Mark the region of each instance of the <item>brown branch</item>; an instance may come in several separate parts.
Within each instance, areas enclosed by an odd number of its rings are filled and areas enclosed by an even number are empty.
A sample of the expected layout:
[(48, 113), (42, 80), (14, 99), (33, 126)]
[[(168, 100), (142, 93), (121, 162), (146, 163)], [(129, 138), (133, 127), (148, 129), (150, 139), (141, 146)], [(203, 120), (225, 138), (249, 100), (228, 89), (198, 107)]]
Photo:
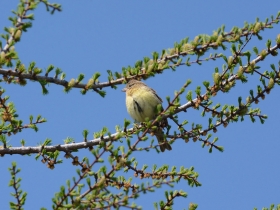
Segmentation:
[[(29, 6), (30, 6), (30, 2), (25, 2), (24, 4), (26, 5), (24, 9), (24, 10), (20, 16), (20, 14), (16, 14), (18, 15), (16, 26), (17, 29), (21, 29), (21, 25), (24, 24), (23, 21), (24, 18), (23, 18), (30, 9)], [(14, 34), (11, 34), (9, 38), (6, 43), (6, 44), (2, 50), (2, 51), (7, 52), (8, 52), (10, 47), (11, 47), (10, 45), (14, 40), (15, 42), (15, 39)]]
[[(78, 185), (88, 174), (88, 173), (91, 169), (98, 161), (100, 157), (104, 154), (106, 150), (104, 149), (96, 158), (91, 164), (88, 168), (88, 170), (85, 170), (79, 177), (79, 178), (69, 190), (68, 188), (68, 192), (62, 196), (62, 197), (59, 202), (56, 202), (56, 208), (53, 209), (60, 209), (60, 207), (63, 207), (63, 202), (68, 198), (66, 197), (71, 197), (71, 192), (73, 192)], [(77, 164), (81, 165), (83, 164), (76, 160), (79, 159), (75, 157), (73, 158), (72, 156), (73, 160), (72, 164), (76, 165), (74, 164), (79, 163)], [(92, 187), (90, 187), (89, 192), (98, 187), (98, 182)], [(84, 195), (85, 196), (87, 193)], [(69, 156), (69, 153), (68, 154)]]
[(15, 191), (15, 197), (17, 201), (17, 208), (15, 209), (20, 210), (24, 209), (21, 207), (23, 207), (21, 203), (20, 192), (19, 194), (18, 184), (19, 184), (17, 180), (16, 181), (16, 177), (17, 171), (16, 173), (16, 169), (13, 165), (12, 171), (13, 175), (12, 177), (13, 183), (13, 185), (12, 185)]
[[(119, 199), (115, 202), (106, 206), (92, 208), (92, 209), (97, 210), (102, 210), (106, 208), (114, 207), (115, 208), (119, 206), (125, 207), (137, 210), (139, 210), (139, 208), (135, 207), (131, 208), (130, 206), (125, 206), (121, 203), (123, 203), (125, 199), (135, 199), (135, 196), (140, 193), (144, 191), (149, 191), (153, 189), (154, 188), (158, 188), (159, 186), (166, 185), (170, 185), (175, 182), (173, 181), (162, 181), (155, 183), (152, 185), (148, 185), (148, 186), (138, 190), (133, 191), (133, 193), (132, 193), (125, 198), (121, 199), (121, 197), (124, 195), (121, 193), (115, 196)], [(115, 198), (113, 197), (106, 199), (106, 202), (109, 202)], [(100, 202), (104, 201), (104, 199), (100, 199), (99, 201), (98, 199), (94, 202)]]
[[(17, 77), (22, 79), (26, 79), (38, 81), (42, 80), (47, 82), (52, 83), (66, 87), (68, 86), (68, 81), (46, 76), (42, 76), (31, 74), (26, 73), (18, 72), (16, 70), (0, 68), (0, 74), (4, 75)], [(141, 68), (140, 71), (142, 73), (135, 75), (130, 75), (130, 77), (111, 80), (107, 82), (103, 82), (95, 84), (89, 88), (88, 88), (86, 84), (77, 83), (70, 87), (74, 88), (78, 88), (87, 90), (87, 89), (92, 89), (97, 92), (105, 87), (110, 87), (116, 85), (121, 84), (128, 79), (135, 78), (145, 78), (149, 75), (145, 72), (145, 68)], [(200, 46), (202, 47), (197, 46), (192, 49), (186, 51), (171, 55), (167, 55), (162, 58), (157, 60), (156, 63), (164, 62), (168, 60), (170, 61), (181, 56), (185, 56), (191, 53), (196, 52), (206, 52), (209, 47), (215, 48), (218, 47), (216, 43), (209, 43)], [(257, 35), (253, 31), (249, 31), (245, 28), (243, 28), (240, 37), (247, 37), (250, 35)], [(262, 30), (269, 27), (280, 19), (278, 16), (276, 19), (262, 26), (260, 30)], [(234, 34), (234, 32), (231, 32), (223, 34), (223, 42), (229, 42), (230, 39), (227, 40), (226, 38)], [(157, 69), (156, 72), (160, 73), (165, 69)], [(179, 66), (183, 64), (174, 64), (173, 67)], [(197, 63), (202, 60), (198, 60), (191, 63)]]

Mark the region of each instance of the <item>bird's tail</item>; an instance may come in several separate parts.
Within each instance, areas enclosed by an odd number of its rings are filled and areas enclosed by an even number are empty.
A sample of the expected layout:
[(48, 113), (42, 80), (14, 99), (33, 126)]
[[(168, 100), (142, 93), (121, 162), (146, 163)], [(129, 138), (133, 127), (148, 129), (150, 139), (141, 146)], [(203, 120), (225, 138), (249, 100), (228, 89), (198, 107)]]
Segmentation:
[(161, 152), (164, 152), (165, 150), (166, 149), (170, 151), (171, 149), (172, 151), (172, 148), (170, 144), (165, 140), (163, 131), (162, 130), (158, 130), (155, 134), (156, 137), (158, 141), (160, 148)]

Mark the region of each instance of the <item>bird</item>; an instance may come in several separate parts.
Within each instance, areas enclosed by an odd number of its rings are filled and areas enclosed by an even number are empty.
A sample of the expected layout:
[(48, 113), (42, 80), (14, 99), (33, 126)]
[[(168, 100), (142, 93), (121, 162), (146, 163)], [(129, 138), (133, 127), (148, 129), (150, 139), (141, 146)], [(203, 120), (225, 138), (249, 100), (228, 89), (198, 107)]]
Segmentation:
[[(156, 110), (158, 105), (162, 103), (162, 99), (157, 95), (156, 91), (149, 87), (144, 83), (135, 79), (130, 79), (126, 85), (126, 86), (122, 91), (126, 93), (126, 107), (129, 114), (137, 123), (144, 122), (149, 118), (149, 120), (153, 120), (156, 116)], [(161, 122), (157, 123), (158, 129), (154, 133), (159, 143), (160, 149), (162, 153), (166, 150), (172, 150), (172, 148), (164, 138), (164, 134), (162, 129), (168, 125), (167, 119), (163, 119)]]

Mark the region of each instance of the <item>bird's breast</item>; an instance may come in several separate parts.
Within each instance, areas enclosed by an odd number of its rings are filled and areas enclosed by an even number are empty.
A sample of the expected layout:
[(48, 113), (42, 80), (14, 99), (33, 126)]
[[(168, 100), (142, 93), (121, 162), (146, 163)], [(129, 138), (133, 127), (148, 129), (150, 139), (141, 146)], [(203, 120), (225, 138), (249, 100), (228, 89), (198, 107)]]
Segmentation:
[(126, 100), (126, 102), (127, 110), (131, 117), (138, 122), (144, 122), (148, 117), (151, 121), (155, 116), (155, 113), (157, 105), (161, 103), (160, 102), (156, 96), (151, 92), (147, 91), (137, 91), (131, 95), (127, 95)]

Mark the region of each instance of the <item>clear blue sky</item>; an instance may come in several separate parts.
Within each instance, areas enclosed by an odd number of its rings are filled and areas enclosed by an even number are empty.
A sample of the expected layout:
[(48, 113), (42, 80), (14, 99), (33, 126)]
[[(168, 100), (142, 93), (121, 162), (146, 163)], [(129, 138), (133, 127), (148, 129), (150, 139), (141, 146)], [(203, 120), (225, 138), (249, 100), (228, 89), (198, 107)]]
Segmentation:
[[(45, 69), (50, 64), (60, 67), (67, 75), (66, 79), (77, 78), (79, 73), (85, 73), (86, 82), (97, 70), (102, 73), (101, 81), (107, 81), (106, 71), (110, 69), (114, 72), (134, 63), (146, 56), (151, 56), (151, 52), (169, 48), (175, 43), (188, 36), (192, 39), (199, 34), (212, 34), (212, 31), (225, 24), (227, 32), (234, 26), (243, 26), (244, 21), (254, 22), (257, 16), (262, 20), (272, 15), (276, 15), (279, 9), (279, 1), (272, 0), (268, 3), (259, 0), (253, 1), (185, 1), (181, 0), (173, 1), (60, 1), (63, 9), (62, 13), (48, 14), (42, 4), (35, 12), (35, 20), (31, 29), (22, 36), (21, 42), (16, 45), (21, 60), (28, 66), (29, 62), (36, 61), (38, 67)], [(174, 209), (186, 209), (190, 202), (199, 204), (199, 209), (250, 209), (268, 206), (272, 203), (279, 203), (280, 176), (279, 161), (280, 142), (278, 133), (280, 116), (279, 109), (279, 87), (276, 87), (266, 99), (253, 107), (260, 107), (269, 117), (263, 126), (260, 122), (252, 123), (247, 117), (244, 122), (231, 124), (226, 128), (220, 128), (214, 136), (220, 137), (218, 143), (226, 149), (223, 153), (214, 150), (211, 155), (206, 148), (202, 149), (200, 143), (178, 141), (173, 144), (173, 151), (158, 155), (154, 152), (142, 153), (138, 156), (140, 166), (145, 163), (167, 164), (188, 167), (193, 166), (200, 175), (199, 180), (203, 186), (198, 188), (190, 188), (184, 180), (175, 189), (184, 189), (189, 194), (186, 199), (180, 198), (175, 200)], [(123, 125), (124, 118), (131, 119), (125, 109), (125, 95), (121, 90), (124, 86), (119, 86), (117, 90), (107, 89), (107, 96), (103, 99), (92, 91), (83, 96), (77, 88), (65, 95), (61, 86), (50, 84), (48, 96), (42, 96), (40, 84), (29, 82), (25, 88), (14, 85), (1, 84), (16, 106), (19, 116), (28, 124), (29, 115), (41, 114), (49, 121), (39, 126), (39, 132), (25, 130), (18, 135), (8, 138), (13, 146), (18, 146), (21, 139), (25, 139), (28, 145), (35, 145), (50, 137), (54, 144), (61, 144), (66, 137), (73, 137), (76, 142), (82, 141), (82, 130), (87, 129), (92, 133), (106, 126), (113, 132), (116, 124)], [(77, 173), (70, 160), (64, 160), (64, 164), (56, 165), (55, 170), (50, 170), (39, 161), (35, 161), (34, 157), (28, 157), (16, 155), (0, 158), (0, 186), (1, 192), (0, 201), (2, 209), (8, 209), (8, 202), (14, 199), (9, 194), (13, 190), (7, 186), (10, 178), (7, 168), (11, 166), (11, 161), (16, 161), (21, 169), (22, 189), (28, 192), (25, 209), (37, 209), (44, 207), (51, 209), (51, 199), (67, 179), (71, 179)], [(175, 72), (168, 71), (146, 81), (148, 85), (154, 88), (163, 99), (167, 96), (173, 96), (174, 90), (178, 90), (187, 79), (192, 79), (193, 85), (188, 89), (193, 89), (207, 79), (212, 81), (212, 74), (216, 65), (221, 69), (222, 62), (206, 62), (203, 66), (181, 67)], [(246, 97), (250, 89), (256, 87), (258, 76), (247, 84), (239, 85), (229, 94), (219, 95), (215, 101), (237, 105), (237, 99), (239, 95)], [(12, 10), (17, 8), (18, 0), (1, 1), (0, 14), (0, 29), (11, 25), (8, 20)], [(153, 202), (165, 199), (163, 189), (153, 193), (147, 194), (134, 202), (146, 209), (153, 209)], [(274, 29), (262, 32), (263, 42), (254, 41), (247, 49), (257, 46), (265, 47), (266, 40), (270, 37), (274, 41), (280, 29), (278, 24)], [(190, 122), (206, 124), (208, 118), (201, 118), (198, 111), (191, 110), (182, 115), (180, 119), (186, 119)], [(269, 69), (270, 59), (261, 64), (262, 70)], [(81, 156), (89, 154), (84, 150)], [(279, 62), (275, 58), (273, 63)]]

